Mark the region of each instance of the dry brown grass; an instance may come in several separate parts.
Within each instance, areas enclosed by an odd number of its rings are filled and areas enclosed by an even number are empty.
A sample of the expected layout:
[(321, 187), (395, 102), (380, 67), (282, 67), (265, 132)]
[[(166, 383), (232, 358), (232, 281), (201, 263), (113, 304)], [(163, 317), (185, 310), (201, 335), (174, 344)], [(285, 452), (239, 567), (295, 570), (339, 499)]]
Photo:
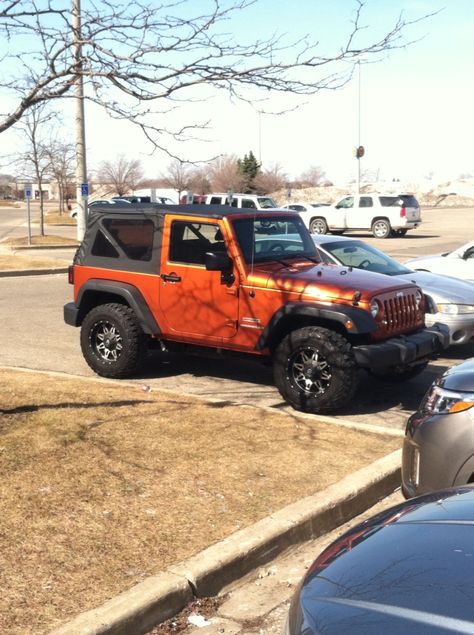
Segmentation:
[(24, 255), (6, 255), (0, 255), (0, 271), (15, 271), (58, 268), (59, 267), (64, 268), (71, 264), (72, 258), (69, 260), (35, 257)]
[(1, 568), (0, 632), (12, 634), (45, 633), (58, 623), (95, 606), (153, 574), (294, 501), (318, 491), (398, 447), (400, 440), (360, 432), (252, 408), (208, 403), (177, 394), (147, 392), (137, 385), (53, 377), (45, 374), (0, 370), (0, 477), (3, 488), (0, 511)]
[[(35, 235), (31, 237), (31, 246), (38, 246), (61, 245), (76, 245), (78, 244), (77, 240), (67, 237), (52, 235)], [(23, 247), (28, 246), (28, 236), (13, 238), (2, 241), (1, 245), (8, 248)]]
[(76, 220), (70, 217), (68, 212), (64, 212), (61, 214), (57, 211), (52, 211), (47, 213), (45, 217), (45, 221), (47, 225), (76, 225)]

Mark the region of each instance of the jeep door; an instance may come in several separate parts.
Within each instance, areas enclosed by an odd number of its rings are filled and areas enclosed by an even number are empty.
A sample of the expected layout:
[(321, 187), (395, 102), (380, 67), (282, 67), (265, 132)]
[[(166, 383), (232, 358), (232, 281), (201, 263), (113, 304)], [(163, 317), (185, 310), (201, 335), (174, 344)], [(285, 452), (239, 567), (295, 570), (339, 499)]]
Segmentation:
[(238, 285), (233, 276), (238, 276), (237, 272), (208, 271), (205, 265), (205, 256), (206, 252), (227, 251), (219, 225), (214, 222), (202, 222), (198, 220), (173, 219), (164, 226), (163, 245), (160, 278), (159, 301), (162, 317), (166, 324), (166, 333), (180, 335), (188, 340), (215, 343), (234, 336), (237, 330), (238, 310)]

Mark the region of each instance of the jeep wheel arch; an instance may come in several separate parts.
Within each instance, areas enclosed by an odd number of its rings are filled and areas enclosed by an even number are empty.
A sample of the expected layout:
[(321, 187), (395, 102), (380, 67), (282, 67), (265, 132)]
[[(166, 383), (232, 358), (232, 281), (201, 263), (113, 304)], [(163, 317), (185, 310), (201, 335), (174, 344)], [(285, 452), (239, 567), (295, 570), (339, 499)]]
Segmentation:
[(160, 328), (147, 303), (139, 289), (127, 283), (105, 280), (91, 279), (82, 286), (77, 299), (77, 321), (76, 326), (80, 326), (84, 319), (91, 309), (98, 305), (112, 303), (120, 303), (129, 306), (134, 312), (137, 318), (139, 324), (144, 333), (151, 335), (155, 335), (160, 333)]
[[(274, 349), (289, 332), (305, 326), (322, 326), (333, 330), (347, 336), (365, 335), (376, 330), (377, 326), (373, 317), (366, 311), (353, 306), (335, 304), (330, 307), (316, 303), (306, 303), (294, 302), (286, 304), (277, 311), (266, 326), (256, 345), (256, 350), (260, 351), (266, 348)], [(349, 322), (352, 327), (348, 328)]]

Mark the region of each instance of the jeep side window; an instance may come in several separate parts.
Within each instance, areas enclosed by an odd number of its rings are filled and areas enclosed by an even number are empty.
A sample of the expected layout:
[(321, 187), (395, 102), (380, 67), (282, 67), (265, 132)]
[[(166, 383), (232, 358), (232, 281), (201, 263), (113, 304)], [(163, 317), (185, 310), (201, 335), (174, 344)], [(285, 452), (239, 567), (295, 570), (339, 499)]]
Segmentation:
[(256, 209), (257, 207), (254, 201), (250, 199), (247, 199), (243, 198), (241, 207), (244, 208)]
[[(154, 227), (153, 221), (148, 219), (116, 219), (111, 218), (102, 220), (103, 226), (129, 259), (135, 260), (150, 261), (152, 254)], [(109, 257), (115, 257), (114, 255), (94, 253), (94, 249), (100, 249), (99, 238), (100, 232), (99, 232), (93, 247), (93, 255), (106, 255)], [(104, 242), (101, 246), (105, 246)]]
[(212, 196), (210, 200), (210, 204), (221, 204), (222, 202), (222, 197), (218, 196)]
[(169, 255), (169, 261), (198, 265), (205, 265), (205, 253), (211, 251), (222, 251), (226, 249), (222, 234), (218, 225), (209, 223), (195, 223), (187, 221), (173, 221), (171, 228)]
[(103, 230), (98, 230), (91, 250), (91, 254), (95, 256), (109, 258), (118, 258), (119, 254), (115, 247), (111, 243), (109, 238), (101, 231)]

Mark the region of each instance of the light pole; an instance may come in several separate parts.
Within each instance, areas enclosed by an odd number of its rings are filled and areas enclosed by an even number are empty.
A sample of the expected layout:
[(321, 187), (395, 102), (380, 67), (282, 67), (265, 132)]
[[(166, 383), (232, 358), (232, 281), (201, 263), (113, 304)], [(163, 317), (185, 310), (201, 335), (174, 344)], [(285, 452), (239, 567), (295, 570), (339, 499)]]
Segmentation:
[(82, 241), (85, 232), (87, 208), (87, 177), (86, 156), (85, 133), (84, 100), (84, 91), (82, 69), (83, 69), (82, 58), (81, 12), (80, 0), (72, 0), (72, 9), (73, 21), (75, 69), (76, 70), (75, 85), (76, 114), (75, 118), (76, 138), (76, 200), (78, 208), (77, 219), (77, 240)]
[[(357, 164), (357, 194), (360, 195), (360, 160), (363, 153), (363, 149), (361, 145), (361, 64), (360, 59), (357, 61), (358, 69), (358, 81), (357, 100), (358, 104), (357, 111), (358, 123), (357, 121), (358, 139), (357, 148), (356, 152)], [(360, 153), (362, 148), (362, 154)]]

